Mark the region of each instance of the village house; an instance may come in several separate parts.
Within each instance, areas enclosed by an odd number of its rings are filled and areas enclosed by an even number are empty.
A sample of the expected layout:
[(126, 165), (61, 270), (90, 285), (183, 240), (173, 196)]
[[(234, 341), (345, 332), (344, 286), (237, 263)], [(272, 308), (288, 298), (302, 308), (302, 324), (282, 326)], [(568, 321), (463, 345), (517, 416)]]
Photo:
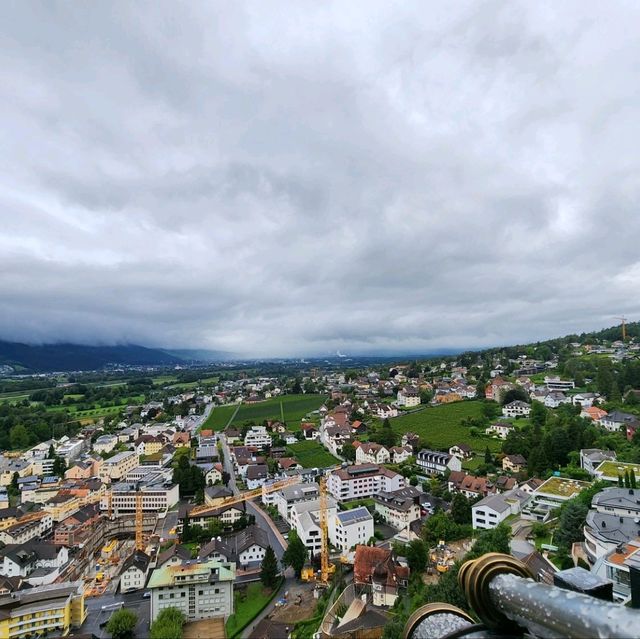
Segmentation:
[(392, 607), (400, 595), (401, 590), (407, 588), (409, 577), (409, 568), (401, 565), (396, 561), (392, 551), (374, 546), (357, 545), (354, 564), (354, 583), (358, 586), (367, 586), (371, 589), (372, 599), (374, 606), (387, 607)]
[(579, 416), (585, 418), (592, 420), (590, 421), (598, 422), (607, 415), (607, 411), (595, 406), (585, 408), (583, 407)]
[(398, 390), (396, 404), (400, 407), (414, 407), (420, 405), (421, 402), (419, 389), (411, 386), (407, 386)]
[(563, 404), (571, 404), (571, 399), (566, 396), (563, 392), (559, 391), (554, 391), (547, 394), (544, 399), (544, 405), (549, 408), (557, 408)]
[(493, 485), (486, 477), (478, 477), (470, 475), (463, 471), (452, 471), (448, 479), (448, 490), (453, 493), (458, 492), (462, 493), (466, 497), (472, 499), (482, 498), (496, 491)]
[(518, 473), (526, 469), (527, 463), (526, 459), (521, 455), (515, 454), (507, 455), (503, 458), (502, 462), (502, 466), (503, 470), (508, 471), (515, 473)]
[(498, 422), (493, 424), (484, 431), (488, 435), (496, 436), (503, 440), (507, 438), (508, 434), (514, 430), (513, 425), (507, 422)]
[(433, 451), (424, 449), (418, 452), (416, 460), (417, 465), (427, 474), (443, 474), (448, 470), (455, 471), (460, 471), (462, 467), (461, 462), (459, 457), (438, 451)]
[(375, 443), (367, 443), (353, 442), (356, 449), (355, 464), (382, 464), (390, 462), (390, 455), (388, 450), (382, 445)]
[(404, 530), (408, 528), (412, 522), (420, 520), (421, 516), (420, 499), (422, 493), (414, 487), (410, 486), (395, 491), (389, 492), (383, 491), (373, 496), (375, 510), (382, 517), (385, 522), (397, 530)]
[(525, 417), (529, 416), (531, 410), (531, 406), (527, 403), (519, 400), (515, 400), (503, 406), (502, 411), (503, 416), (508, 418)]
[(399, 447), (395, 446), (390, 449), (392, 463), (399, 464), (407, 460), (412, 454), (412, 449), (409, 445)]
[(462, 460), (470, 459), (473, 455), (473, 449), (467, 444), (461, 443), (453, 446), (449, 449), (449, 454), (457, 457)]

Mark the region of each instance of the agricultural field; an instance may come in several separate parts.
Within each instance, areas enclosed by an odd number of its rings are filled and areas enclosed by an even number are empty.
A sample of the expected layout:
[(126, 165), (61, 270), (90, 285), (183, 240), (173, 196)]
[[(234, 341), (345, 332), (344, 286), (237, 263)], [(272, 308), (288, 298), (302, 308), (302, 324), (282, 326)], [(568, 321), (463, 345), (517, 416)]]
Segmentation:
[(280, 420), (286, 422), (289, 429), (294, 431), (299, 430), (300, 422), (311, 412), (318, 409), (327, 397), (323, 395), (317, 395), (304, 394), (300, 395), (287, 395), (253, 404), (241, 404), (234, 417), (234, 412), (238, 407), (234, 405), (218, 407), (214, 408), (210, 416), (203, 427), (218, 430), (225, 427), (233, 416), (232, 424), (238, 426), (246, 422), (261, 423), (265, 420)]
[(403, 434), (407, 432), (415, 432), (433, 449), (445, 450), (457, 443), (465, 443), (471, 445), (476, 452), (483, 454), (487, 445), (491, 451), (496, 452), (501, 450), (502, 440), (480, 435), (472, 438), (469, 427), (461, 425), (461, 420), (470, 417), (480, 417), (482, 402), (473, 400), (459, 402), (437, 406), (428, 406), (423, 410), (389, 420), (393, 430), (399, 434)]
[(305, 468), (323, 468), (340, 463), (340, 460), (334, 457), (317, 441), (301, 441), (299, 443), (287, 446), (288, 452), (297, 459), (300, 464)]

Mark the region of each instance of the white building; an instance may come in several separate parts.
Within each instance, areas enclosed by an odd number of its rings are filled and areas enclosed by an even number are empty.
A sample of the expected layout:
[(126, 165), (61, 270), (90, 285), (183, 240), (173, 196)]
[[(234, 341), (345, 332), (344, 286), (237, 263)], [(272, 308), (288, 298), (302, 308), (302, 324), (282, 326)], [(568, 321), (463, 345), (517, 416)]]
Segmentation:
[(103, 461), (99, 471), (99, 475), (101, 480), (106, 483), (123, 479), (129, 472), (138, 466), (139, 457), (134, 451), (124, 451), (115, 455), (108, 459)]
[(381, 491), (391, 492), (405, 487), (405, 478), (401, 475), (384, 467), (373, 465), (357, 465), (335, 470), (328, 475), (327, 484), (328, 491), (338, 500), (342, 502), (354, 499), (361, 499), (373, 496)]
[[(148, 512), (165, 512), (179, 502), (179, 486), (165, 479), (161, 474), (158, 478), (151, 478), (146, 482), (118, 482), (111, 487), (111, 509), (114, 514), (135, 512), (136, 508), (137, 492), (142, 493), (142, 510)], [(109, 511), (109, 495), (102, 495), (100, 502), (100, 510)]]
[(273, 496), (273, 504), (277, 509), (281, 517), (287, 522), (291, 523), (291, 510), (296, 503), (315, 500), (319, 498), (319, 489), (318, 485), (314, 483), (308, 484), (300, 484), (286, 487), (272, 494)]
[(244, 446), (251, 446), (259, 448), (270, 447), (272, 444), (272, 436), (267, 431), (266, 426), (252, 426), (245, 436), (244, 441)]
[(214, 560), (203, 561), (193, 560), (177, 565), (166, 565), (153, 571), (147, 587), (151, 592), (151, 623), (155, 620), (162, 609), (172, 607), (179, 609), (188, 621), (221, 617), (227, 619), (233, 612), (233, 583), (235, 579), (235, 566), (230, 563), (225, 563)]
[(396, 402), (398, 406), (409, 407), (419, 406), (421, 402), (419, 389), (409, 386), (398, 390), (397, 396), (397, 400)]
[(121, 573), (120, 580), (120, 592), (123, 593), (141, 589), (145, 586), (150, 561), (150, 557), (143, 552), (137, 550), (125, 560)]
[(592, 476), (596, 476), (596, 468), (604, 461), (615, 461), (617, 458), (615, 451), (608, 451), (600, 449), (580, 449), (580, 466)]
[(556, 408), (563, 404), (570, 404), (572, 400), (563, 393), (559, 391), (554, 391), (547, 394), (544, 399), (544, 405), (549, 408)]
[[(291, 520), (291, 526), (296, 529), (298, 535), (305, 545), (309, 552), (316, 554), (320, 552), (322, 539), (320, 525), (320, 500), (300, 502), (293, 505), (290, 516)], [(333, 498), (327, 497), (327, 520), (329, 521), (337, 514), (337, 506), (336, 502)]]
[(523, 504), (524, 504), (531, 498), (528, 494), (518, 489), (513, 489), (505, 493), (489, 495), (472, 506), (472, 521), (473, 529), (488, 529), (495, 528), (510, 515), (519, 513)]
[(328, 532), (329, 534), (329, 541), (337, 548), (346, 553), (355, 546), (359, 544), (365, 545), (374, 535), (374, 522), (373, 518), (366, 507), (361, 506), (350, 510), (336, 513), (335, 516), (329, 518)]
[(502, 439), (506, 439), (509, 433), (513, 431), (514, 429), (513, 425), (509, 423), (505, 422), (498, 422), (493, 424), (485, 430), (485, 434), (493, 436), (494, 435)]
[(502, 413), (504, 417), (512, 418), (519, 417), (528, 417), (531, 411), (531, 406), (527, 403), (523, 401), (517, 400), (505, 405), (502, 409)]
[(442, 452), (423, 449), (418, 454), (416, 460), (417, 465), (427, 474), (444, 474), (447, 469), (454, 471), (460, 471), (462, 467), (461, 461), (458, 457)]
[(367, 443), (360, 443), (356, 448), (355, 464), (382, 464), (390, 462), (390, 454), (388, 449), (379, 444), (366, 442)]
[(94, 443), (93, 448), (94, 452), (101, 454), (110, 453), (117, 445), (119, 440), (117, 435), (106, 434), (98, 437)]
[(550, 391), (562, 391), (571, 390), (575, 388), (575, 382), (572, 380), (562, 380), (558, 377), (545, 376), (544, 383)]
[(412, 522), (420, 519), (421, 513), (419, 498), (421, 494), (416, 488), (410, 486), (396, 491), (390, 492), (382, 491), (374, 495), (375, 509), (381, 516), (385, 522), (397, 530), (404, 530), (408, 528)]

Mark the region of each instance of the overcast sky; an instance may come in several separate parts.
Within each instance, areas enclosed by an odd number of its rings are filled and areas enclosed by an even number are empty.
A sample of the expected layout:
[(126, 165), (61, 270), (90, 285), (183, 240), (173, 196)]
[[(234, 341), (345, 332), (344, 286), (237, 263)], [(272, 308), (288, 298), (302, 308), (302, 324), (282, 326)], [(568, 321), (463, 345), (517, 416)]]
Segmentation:
[(2, 1), (0, 11), (0, 338), (27, 341), (70, 341), (214, 348), (262, 356), (388, 350), (399, 352), (506, 344), (614, 325), (616, 315), (640, 316), (640, 43), (639, 2), (357, 2), (67, 2)]

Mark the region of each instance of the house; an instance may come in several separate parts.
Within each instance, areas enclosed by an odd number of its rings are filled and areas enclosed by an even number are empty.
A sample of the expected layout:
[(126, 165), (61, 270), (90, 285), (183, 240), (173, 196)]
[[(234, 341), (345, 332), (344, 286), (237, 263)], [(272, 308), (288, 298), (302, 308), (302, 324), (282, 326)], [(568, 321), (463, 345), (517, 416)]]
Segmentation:
[(522, 455), (514, 454), (512, 455), (507, 455), (503, 458), (502, 462), (502, 466), (503, 470), (518, 473), (526, 469), (527, 461)]
[(286, 486), (273, 494), (273, 504), (277, 509), (281, 517), (286, 521), (290, 523), (290, 516), (293, 505), (300, 502), (316, 500), (319, 498), (319, 491), (318, 484), (314, 483), (307, 484), (299, 484), (290, 486)]
[(378, 417), (382, 419), (389, 419), (394, 418), (398, 416), (398, 409), (390, 404), (376, 404), (375, 407), (375, 411)]
[(253, 464), (248, 466), (246, 474), (246, 482), (248, 490), (253, 490), (263, 485), (268, 478), (268, 467), (264, 464)]
[(409, 577), (409, 568), (401, 565), (396, 561), (392, 551), (374, 546), (358, 545), (356, 549), (354, 564), (354, 583), (358, 586), (369, 586), (371, 590), (373, 605), (383, 607), (390, 607), (394, 605), (402, 590), (407, 588)]
[(502, 412), (503, 416), (509, 418), (528, 417), (531, 411), (531, 406), (527, 403), (523, 401), (517, 400), (509, 403), (502, 407)]
[(499, 475), (493, 482), (494, 487), (496, 492), (503, 493), (511, 490), (518, 487), (517, 481), (514, 477), (503, 475)]
[(620, 411), (615, 410), (601, 418), (599, 422), (605, 429), (611, 432), (619, 432), (623, 427), (627, 429), (630, 425), (635, 430), (640, 424), (637, 417), (634, 415)]
[(495, 528), (510, 515), (519, 513), (523, 505), (527, 503), (530, 498), (528, 494), (518, 489), (514, 489), (505, 493), (489, 495), (476, 503), (472, 505), (472, 523), (473, 529), (488, 529)]
[(493, 424), (484, 431), (488, 435), (493, 435), (498, 437), (502, 439), (506, 439), (509, 433), (513, 431), (514, 429), (513, 425), (507, 422), (498, 422)]
[(501, 402), (504, 395), (510, 390), (514, 389), (515, 385), (506, 381), (500, 377), (495, 377), (487, 386), (485, 389), (485, 395), (486, 399), (495, 401), (499, 403)]
[(301, 423), (301, 430), (303, 434), (305, 440), (315, 440), (319, 438), (320, 434), (314, 423)]
[(397, 530), (404, 530), (408, 528), (412, 522), (420, 520), (421, 516), (420, 498), (423, 494), (414, 487), (410, 486), (398, 490), (389, 492), (381, 491), (373, 496), (375, 511), (379, 514), (385, 522)]
[(164, 445), (162, 438), (148, 434), (143, 434), (134, 443), (134, 450), (137, 456), (149, 456), (158, 453)]
[(286, 431), (288, 432), (286, 432), (282, 434), (282, 438), (284, 441), (285, 445), (289, 445), (296, 444), (298, 441), (297, 437), (293, 433)]
[(470, 459), (473, 455), (473, 449), (467, 444), (461, 443), (453, 446), (449, 449), (449, 455), (455, 456), (462, 460)]
[(559, 391), (554, 391), (547, 394), (544, 399), (544, 405), (549, 408), (556, 408), (563, 404), (571, 404), (571, 399), (566, 396), (563, 392)]
[[(578, 495), (581, 491), (590, 486), (589, 482), (568, 479), (556, 476), (552, 476), (541, 484), (530, 496), (530, 501), (523, 506), (521, 515), (523, 519), (538, 521), (544, 523), (553, 515), (555, 511), (567, 501)], [(528, 494), (523, 485), (519, 489)]]
[(550, 391), (564, 391), (571, 390), (575, 388), (575, 384), (574, 380), (562, 380), (558, 377), (545, 376), (544, 383)]
[(106, 434), (98, 437), (93, 445), (93, 450), (99, 454), (103, 454), (111, 452), (115, 448), (118, 443), (118, 437), (115, 435)]
[(583, 409), (588, 408), (593, 406), (594, 402), (599, 399), (599, 395), (595, 393), (588, 393), (579, 393), (572, 396), (572, 403), (575, 405), (580, 405)]
[(455, 470), (459, 471), (462, 467), (460, 458), (446, 453), (424, 449), (418, 452), (416, 460), (417, 465), (427, 474), (444, 474), (448, 468), (451, 472)]
[[(179, 565), (170, 565), (155, 569), (152, 573), (147, 586), (151, 593), (151, 623), (155, 620), (162, 609), (172, 607), (181, 611), (188, 622), (219, 617), (226, 619), (233, 613), (233, 584), (235, 580), (235, 564), (211, 560), (201, 561), (193, 560)], [(197, 590), (198, 596), (194, 596)]]
[(283, 457), (278, 460), (278, 464), (282, 470), (286, 471), (291, 470), (298, 468), (301, 468), (301, 466), (297, 460), (293, 458), (289, 457)]
[(351, 429), (347, 426), (340, 426), (336, 425), (325, 428), (324, 433), (324, 442), (328, 449), (334, 454), (338, 454), (344, 443), (351, 440)]
[(243, 530), (223, 538), (214, 538), (208, 543), (202, 546), (198, 554), (199, 559), (214, 559), (225, 562), (233, 563), (245, 569), (259, 566), (265, 556), (267, 548), (271, 546), (266, 532), (255, 525), (251, 525)]
[(241, 434), (237, 429), (233, 428), (227, 428), (224, 432), (226, 439), (228, 444), (232, 444), (236, 443), (240, 440)]
[(607, 460), (611, 461), (615, 461), (617, 458), (615, 451), (608, 451), (600, 449), (580, 449), (580, 466), (592, 476), (596, 476), (596, 469), (602, 462)]
[(19, 544), (9, 544), (0, 550), (0, 574), (7, 577), (13, 577), (18, 576), (27, 578), (38, 570), (40, 578), (38, 585), (51, 583), (60, 576), (60, 568), (65, 567), (69, 559), (69, 550), (64, 546), (57, 546), (51, 543), (33, 539), (25, 543)]
[(171, 565), (178, 565), (191, 559), (191, 550), (185, 546), (178, 544), (174, 544), (158, 555), (155, 568), (159, 568)]
[(607, 411), (595, 406), (584, 408), (581, 411), (580, 416), (592, 420), (590, 421), (598, 422), (607, 415)]
[(398, 390), (396, 404), (400, 407), (406, 407), (406, 408), (418, 406), (421, 402), (419, 388), (408, 386)]
[(355, 464), (367, 464), (371, 463), (376, 464), (390, 463), (390, 455), (388, 449), (381, 445), (376, 443), (359, 443), (358, 441), (356, 448)]
[(120, 592), (124, 593), (142, 589), (145, 585), (150, 562), (150, 557), (144, 552), (136, 549), (124, 562), (120, 575)]
[(640, 540), (630, 540), (620, 544), (613, 550), (599, 557), (591, 569), (591, 574), (600, 577), (604, 583), (612, 583), (613, 599), (616, 603), (622, 603), (628, 600), (631, 594), (631, 585), (632, 581), (631, 572), (637, 573), (640, 569)]
[(370, 539), (374, 536), (374, 521), (372, 516), (366, 507), (362, 506), (356, 508), (336, 513), (335, 516), (329, 518), (328, 525), (328, 530), (329, 540), (331, 544), (345, 553), (359, 544), (367, 544)]
[(450, 492), (460, 492), (466, 497), (472, 499), (482, 498), (496, 491), (494, 485), (485, 477), (477, 477), (473, 475), (469, 475), (463, 471), (451, 471), (448, 481), (448, 488)]
[(412, 451), (418, 449), (420, 446), (420, 440), (419, 436), (415, 433), (411, 432), (403, 433), (401, 440), (401, 444), (403, 447), (408, 446), (412, 447)]
[(412, 454), (412, 450), (411, 446), (406, 445), (401, 447), (395, 446), (390, 449), (392, 463), (399, 464), (407, 460)]
[(357, 499), (368, 498), (381, 491), (386, 491), (390, 492), (405, 487), (405, 478), (400, 474), (388, 469), (383, 466), (362, 464), (350, 466), (332, 471), (327, 477), (327, 488), (333, 497), (341, 502)]
[(534, 477), (521, 484), (519, 487), (522, 491), (532, 495), (544, 482), (543, 480)]

